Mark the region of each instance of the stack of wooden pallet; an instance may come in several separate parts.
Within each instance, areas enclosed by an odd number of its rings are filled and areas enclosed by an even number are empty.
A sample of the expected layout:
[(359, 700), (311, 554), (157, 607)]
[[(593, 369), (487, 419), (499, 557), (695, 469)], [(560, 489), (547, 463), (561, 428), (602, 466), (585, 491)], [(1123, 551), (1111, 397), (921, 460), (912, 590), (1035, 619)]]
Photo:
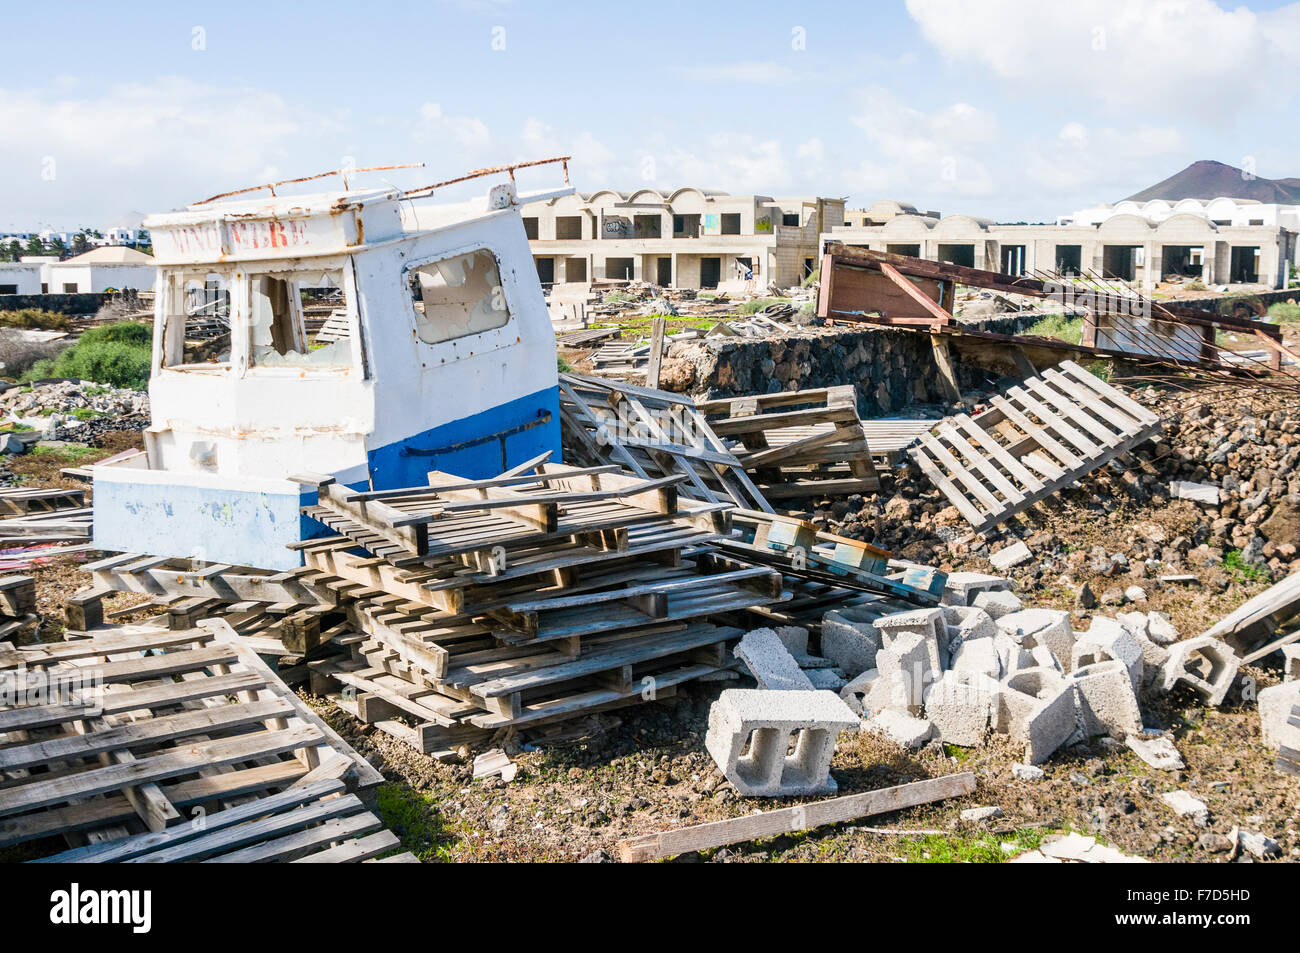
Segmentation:
[(770, 499), (877, 492), (881, 484), (856, 407), (857, 397), (853, 385), (732, 398), (696, 403), (696, 410), (706, 416), (715, 435), (735, 441), (734, 453), (747, 470), (755, 475), (760, 491)]
[(221, 616), (261, 653), (290, 656), (285, 678), (309, 672), (314, 690), (332, 696), (342, 708), (427, 752), (445, 751), (502, 727), (545, 724), (609, 707), (664, 697), (686, 680), (722, 674), (730, 664), (724, 644), (742, 631), (715, 620), (785, 599), (782, 575), (767, 568), (708, 557), (708, 548), (728, 527), (728, 505), (677, 498), (683, 475), (650, 480), (619, 473), (616, 466), (581, 468), (552, 465), (539, 458), (494, 479), (471, 481), (434, 471), (427, 486), (361, 493), (311, 475), (297, 477), (317, 490), (318, 503), (305, 511), (334, 533), (299, 545), (306, 566), (293, 572), (273, 573), (228, 566), (191, 567), (175, 560), (122, 556), (91, 565), (97, 589), (145, 592), (168, 605), (170, 623), (182, 631), (203, 616)]
[(88, 541), (91, 533), (91, 510), (84, 498), (84, 491), (79, 489), (57, 489), (8, 488), (0, 490), (0, 510), (8, 516), (0, 521), (0, 549), (29, 546), (46, 543)]
[[(728, 665), (725, 643), (741, 631), (702, 620), (783, 599), (781, 575), (757, 566), (720, 566), (683, 556), (714, 540), (726, 525), (724, 505), (677, 500), (676, 487), (685, 477), (643, 480), (614, 472), (614, 467), (581, 469), (540, 463), (537, 472), (469, 482), (435, 471), (428, 487), (360, 494), (329, 482), (318, 483), (318, 505), (306, 511), (339, 535), (301, 546), (308, 566), (370, 590), (349, 595), (349, 617), (356, 634), (335, 641), (350, 648), (351, 659), (310, 662), (314, 674), (346, 690), (330, 692), (344, 708), (428, 752), (481, 738), (494, 729), (546, 723), (670, 693), (682, 682), (719, 673)], [(417, 721), (413, 728), (396, 721), (400, 716)]]
[[(20, 647), (0, 642), (0, 847), (61, 836), (71, 851), (51, 859), (84, 861), (265, 860), (358, 861), (391, 851), (397, 844), (356, 795), (366, 796), (382, 780), (378, 773), (278, 680), (258, 656), (221, 620), (209, 620), (196, 629), (179, 632), (154, 624), (69, 634), (69, 641)], [(189, 823), (201, 811), (204, 824)]]
[(1070, 361), (1062, 361), (1059, 370), (1050, 369), (991, 399), (992, 408), (974, 418), (964, 414), (947, 419), (908, 452), (925, 475), (942, 491), (979, 534), (985, 532), (1042, 499), (1056, 493), (1102, 465), (1160, 432), (1160, 418), (1113, 386)]
[(563, 373), (560, 377), (560, 402), (566, 457), (588, 465), (616, 464), (642, 478), (676, 475), (685, 476), (682, 492), (695, 498), (714, 503), (725, 500), (738, 507), (772, 511), (772, 507), (747, 474), (744, 466), (714, 431), (692, 399), (679, 394), (598, 378)]

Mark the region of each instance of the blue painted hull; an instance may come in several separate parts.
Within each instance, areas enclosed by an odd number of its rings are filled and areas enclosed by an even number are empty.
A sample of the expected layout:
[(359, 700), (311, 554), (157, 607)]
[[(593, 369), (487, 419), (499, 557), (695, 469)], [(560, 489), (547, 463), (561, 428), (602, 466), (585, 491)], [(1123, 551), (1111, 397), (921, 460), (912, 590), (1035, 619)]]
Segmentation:
[[(143, 483), (96, 480), (93, 500), (95, 545), (105, 550), (190, 559), (284, 571), (302, 565), (301, 556), (287, 545), (328, 533), (324, 525), (301, 515), (300, 508), (315, 503), (315, 492), (270, 493), (233, 486), (216, 488), (175, 483)], [(472, 479), (488, 478), (550, 449), (553, 460), (560, 460), (558, 388), (553, 388), (423, 432), (369, 452), (370, 482), (376, 490), (424, 484), (430, 470), (441, 470)], [(351, 484), (365, 489), (365, 479)]]

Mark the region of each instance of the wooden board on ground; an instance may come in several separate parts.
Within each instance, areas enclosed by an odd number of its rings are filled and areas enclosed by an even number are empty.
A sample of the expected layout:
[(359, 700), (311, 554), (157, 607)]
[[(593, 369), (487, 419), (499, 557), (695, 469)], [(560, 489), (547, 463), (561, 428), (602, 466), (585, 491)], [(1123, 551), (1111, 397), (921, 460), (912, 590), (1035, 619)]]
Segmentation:
[(976, 786), (974, 773), (958, 774), (747, 815), (726, 820), (696, 825), (620, 841), (618, 845), (620, 860), (627, 862), (646, 861), (763, 838), (768, 838), (895, 811), (973, 793)]

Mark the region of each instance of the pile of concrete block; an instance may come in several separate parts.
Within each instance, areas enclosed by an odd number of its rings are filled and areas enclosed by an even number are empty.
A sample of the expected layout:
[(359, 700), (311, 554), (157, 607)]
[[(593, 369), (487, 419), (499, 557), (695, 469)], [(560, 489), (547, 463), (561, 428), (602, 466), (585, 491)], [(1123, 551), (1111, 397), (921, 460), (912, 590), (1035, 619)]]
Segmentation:
[(822, 622), (822, 651), (834, 656), (850, 680), (840, 691), (842, 699), (864, 719), (862, 727), (915, 750), (933, 740), (961, 746), (977, 746), (992, 732), (1008, 735), (1024, 747), (1026, 763), (1040, 764), (1062, 746), (1103, 734), (1121, 741), (1146, 739), (1140, 702), (1144, 692), (1167, 691), (1180, 683), (1189, 686), (1211, 705), (1221, 704), (1236, 676), (1237, 660), (1225, 643), (1203, 637), (1180, 641), (1167, 616), (1156, 613), (1126, 612), (1115, 618), (1093, 617), (1086, 631), (1075, 631), (1068, 611), (1023, 606), (1006, 579), (972, 573), (953, 573), (940, 607), (879, 615), (865, 609), (828, 611)]

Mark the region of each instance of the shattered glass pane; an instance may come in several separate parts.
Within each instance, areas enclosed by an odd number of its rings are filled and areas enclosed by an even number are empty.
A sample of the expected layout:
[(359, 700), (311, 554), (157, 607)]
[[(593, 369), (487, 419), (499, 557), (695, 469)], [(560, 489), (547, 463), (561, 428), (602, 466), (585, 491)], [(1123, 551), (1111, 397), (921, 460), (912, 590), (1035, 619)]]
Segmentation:
[(486, 248), (419, 266), (410, 270), (408, 280), (416, 317), (417, 334), (425, 343), (439, 343), (505, 326), (510, 316), (500, 278), (496, 256)]

